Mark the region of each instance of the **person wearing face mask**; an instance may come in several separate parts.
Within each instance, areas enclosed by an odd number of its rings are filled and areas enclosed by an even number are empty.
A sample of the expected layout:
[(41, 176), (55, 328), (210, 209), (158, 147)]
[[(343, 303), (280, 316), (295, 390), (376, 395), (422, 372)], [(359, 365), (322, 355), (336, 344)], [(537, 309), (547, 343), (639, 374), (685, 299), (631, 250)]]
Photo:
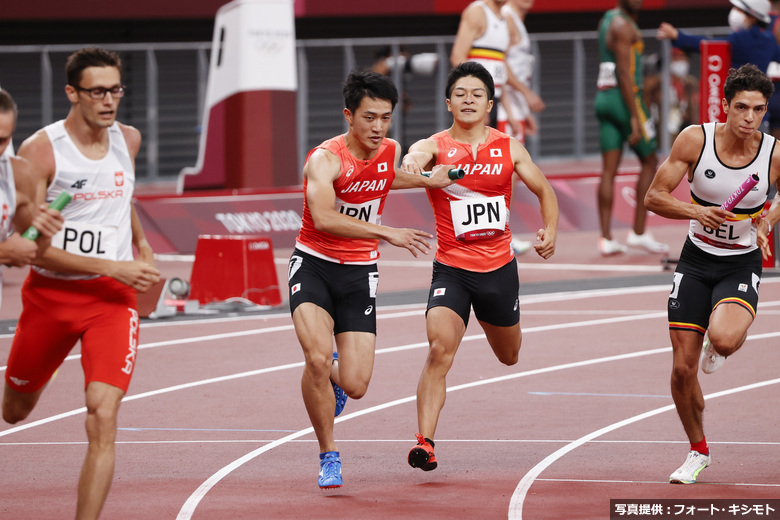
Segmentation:
[(667, 122), (667, 129), (671, 135), (672, 139), (676, 138), (680, 131), (690, 125), (698, 122), (698, 103), (696, 99), (698, 92), (698, 80), (690, 74), (690, 60), (684, 52), (678, 49), (674, 49), (669, 67), (671, 78), (671, 90), (673, 97)]
[[(732, 31), (725, 40), (731, 43), (732, 67), (737, 68), (750, 62), (766, 74), (770, 61), (780, 61), (780, 47), (772, 32), (768, 27), (771, 20), (770, 15), (771, 6), (769, 0), (730, 0), (733, 7), (728, 16), (728, 24)], [(692, 35), (679, 30), (669, 23), (664, 22), (659, 27), (656, 35), (659, 40), (667, 39), (671, 40), (674, 47), (682, 50), (687, 53), (694, 52), (699, 52), (700, 42), (707, 40), (724, 40), (724, 38), (716, 38), (710, 39), (703, 36)]]
[(660, 57), (656, 54), (649, 56), (645, 65), (644, 100), (654, 119), (658, 121), (658, 127), (666, 130), (671, 140), (675, 139), (682, 129), (692, 124), (698, 123), (699, 118), (698, 105), (698, 79), (690, 74), (690, 61), (687, 55), (680, 49), (673, 49), (671, 62), (669, 63), (670, 81), (667, 91), (669, 95), (669, 107), (667, 112), (663, 113), (661, 109), (661, 102), (662, 80), (660, 70), (661, 66)]

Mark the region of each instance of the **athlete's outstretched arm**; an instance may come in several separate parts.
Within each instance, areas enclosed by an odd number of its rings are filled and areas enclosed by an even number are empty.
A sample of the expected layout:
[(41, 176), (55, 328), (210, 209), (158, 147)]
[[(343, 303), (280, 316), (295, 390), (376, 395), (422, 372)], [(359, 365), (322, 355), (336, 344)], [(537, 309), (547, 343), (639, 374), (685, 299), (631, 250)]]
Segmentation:
[(661, 216), (672, 219), (696, 219), (703, 225), (710, 228), (717, 229), (728, 218), (736, 218), (733, 213), (723, 210), (716, 206), (701, 206), (678, 200), (672, 194), (686, 175), (690, 175), (704, 144), (704, 134), (702, 128), (697, 125), (688, 127), (681, 132), (674, 142), (669, 156), (659, 168), (645, 197), (645, 204), (648, 210), (652, 211)]
[(426, 239), (433, 237), (429, 233), (418, 230), (393, 228), (368, 222), (343, 214), (336, 210), (336, 194), (333, 184), (340, 174), (341, 167), (340, 160), (332, 153), (323, 149), (318, 149), (311, 155), (304, 168), (303, 173), (307, 185), (305, 195), (314, 225), (317, 230), (348, 238), (367, 238), (384, 240), (393, 245), (406, 248), (416, 257), (418, 251), (426, 254), (431, 248)]
[(451, 53), (450, 60), (452, 67), (456, 66), (466, 61), (474, 41), (484, 33), (487, 27), (487, 18), (481, 6), (475, 3), (471, 3), (462, 12), (460, 21)]
[[(390, 189), (428, 188), (435, 189), (446, 187), (456, 181), (449, 178), (448, 171), (455, 166), (449, 165), (439, 165), (433, 167), (430, 176), (426, 176), (420, 175), (422, 169), (418, 167), (416, 171), (404, 169), (403, 166), (395, 169), (395, 176)], [(399, 163), (401, 148), (395, 141), (393, 141), (396, 145), (395, 164)]]
[(631, 133), (628, 139), (629, 144), (633, 145), (639, 142), (642, 136), (638, 111), (635, 101), (635, 93), (639, 86), (635, 85), (631, 72), (632, 54), (632, 46), (636, 37), (635, 29), (628, 21), (619, 16), (613, 19), (608, 30), (607, 40), (609, 48), (614, 52), (616, 59), (616, 72), (619, 88), (624, 102), (630, 113)]
[(511, 151), (515, 169), (514, 173), (529, 189), (538, 198), (544, 227), (537, 232), (537, 239), (541, 242), (534, 245), (535, 250), (542, 258), (547, 259), (554, 255), (557, 236), (557, 229), (559, 217), (559, 209), (556, 196), (549, 182), (542, 172), (533, 162), (526, 150), (517, 140), (511, 139)]
[(131, 201), (131, 219), (132, 241), (139, 253), (139, 260), (143, 261), (154, 267), (154, 257), (152, 248), (146, 238), (142, 225), (135, 208)]
[(763, 259), (768, 260), (772, 255), (769, 243), (769, 236), (771, 231), (780, 220), (780, 146), (775, 145), (771, 161), (770, 180), (770, 184), (776, 184), (777, 190), (769, 210), (759, 218), (759, 222), (756, 223), (757, 227), (757, 243), (762, 252)]

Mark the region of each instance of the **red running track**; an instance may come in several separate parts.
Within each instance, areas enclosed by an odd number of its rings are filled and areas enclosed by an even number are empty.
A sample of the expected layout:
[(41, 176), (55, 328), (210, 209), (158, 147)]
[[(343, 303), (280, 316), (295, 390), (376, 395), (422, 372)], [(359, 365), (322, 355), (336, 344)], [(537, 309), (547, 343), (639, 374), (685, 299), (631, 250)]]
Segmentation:
[[(317, 488), (318, 451), (300, 395), (301, 353), (287, 312), (188, 322), (144, 322), (138, 367), (120, 415), (115, 478), (102, 519), (298, 519), (303, 518), (412, 519), (609, 519), (610, 499), (777, 498), (780, 494), (780, 475), (775, 464), (780, 454), (779, 346), (780, 285), (769, 276), (763, 283), (759, 313), (744, 347), (715, 374), (700, 377), (707, 400), (705, 426), (714, 461), (693, 486), (668, 485), (668, 477), (684, 460), (688, 446), (669, 394), (671, 355), (664, 311), (669, 283), (653, 282), (620, 289), (577, 291), (574, 282), (570, 292), (520, 297), (524, 340), (518, 365), (509, 368), (497, 362), (473, 319), (448, 379), (449, 394), (436, 432), (438, 469), (428, 474), (409, 467), (405, 461), (416, 431), (415, 389), (427, 349), (422, 303), (379, 308), (376, 364), (369, 392), (359, 401), (350, 400), (335, 428), (344, 466), (344, 488), (324, 493)], [(85, 451), (82, 373), (75, 350), (28, 421), (0, 431), (0, 518), (27, 519), (72, 518), (78, 473)], [(400, 265), (394, 268), (425, 283), (430, 271)], [(12, 339), (0, 336), (0, 366), (4, 366)]]

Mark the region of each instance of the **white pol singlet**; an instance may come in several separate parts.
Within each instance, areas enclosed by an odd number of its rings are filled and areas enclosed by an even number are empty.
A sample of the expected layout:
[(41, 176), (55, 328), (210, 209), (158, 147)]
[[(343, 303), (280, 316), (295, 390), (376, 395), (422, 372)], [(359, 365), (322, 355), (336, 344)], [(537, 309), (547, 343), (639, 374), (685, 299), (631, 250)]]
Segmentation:
[[(47, 201), (51, 201), (63, 191), (69, 192), (74, 199), (61, 211), (65, 222), (62, 230), (52, 238), (52, 245), (77, 255), (124, 261), (133, 259), (132, 246), (131, 207), (135, 177), (132, 159), (120, 127), (116, 122), (108, 128), (109, 140), (109, 150), (103, 158), (95, 160), (85, 157), (76, 146), (66, 131), (62, 120), (45, 127), (54, 152), (56, 171), (46, 195)], [(69, 279), (95, 279), (96, 275), (75, 275), (58, 273), (44, 269), (35, 268), (40, 274), (51, 277)]]

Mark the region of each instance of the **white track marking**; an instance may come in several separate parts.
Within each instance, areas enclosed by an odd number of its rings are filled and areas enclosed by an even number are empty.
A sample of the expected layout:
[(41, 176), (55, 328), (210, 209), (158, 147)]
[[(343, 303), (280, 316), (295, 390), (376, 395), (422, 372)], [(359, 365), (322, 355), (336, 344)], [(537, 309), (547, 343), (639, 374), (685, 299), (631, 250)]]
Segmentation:
[[(280, 370), (303, 367), (303, 362), (294, 363), (201, 380), (124, 397), (123, 402), (162, 394), (185, 389), (247, 377)], [(660, 312), (641, 316), (632, 316), (609, 319), (587, 321), (528, 328), (524, 332), (528, 333), (582, 326), (596, 325), (656, 317)], [(26, 424), (0, 431), (0, 437), (75, 415), (85, 412), (87, 408), (84, 407), (66, 412)], [(376, 351), (376, 355), (381, 354), (428, 347), (428, 343), (425, 341), (416, 343), (380, 349)], [(233, 333), (208, 336), (209, 339), (222, 339), (227, 336), (238, 335), (245, 335), (250, 332), (256, 333), (259, 331), (245, 331), (241, 333)], [(468, 341), (484, 339), (484, 333), (465, 337), (461, 341)], [(197, 337), (184, 340), (177, 340), (185, 343), (198, 341)], [(159, 342), (167, 344), (171, 342)], [(659, 350), (670, 350), (667, 348)]]
[[(583, 483), (594, 483), (599, 484), (604, 483), (627, 484), (667, 484), (668, 480), (660, 481), (638, 481), (616, 480), (581, 479), (541, 479), (541, 478), (536, 481), (550, 482)], [(721, 482), (719, 483), (697, 483), (697, 489), (701, 486), (740, 486), (763, 487), (780, 487), (780, 484), (767, 484), (745, 483), (729, 483)]]
[[(189, 520), (201, 500), (216, 484), (236, 469), (260, 455), (276, 447), (313, 432), (313, 428), (310, 427), (279, 439), (247, 454), (224, 467), (204, 482), (188, 499), (182, 507), (176, 520)], [(451, 392), (505, 381), (559, 370), (619, 360), (644, 356), (670, 351), (672, 348), (663, 348), (614, 356), (611, 356), (528, 371), (482, 380), (447, 388), (447, 393)], [(399, 399), (357, 411), (335, 419), (335, 424), (399, 405), (416, 401), (416, 395)]]
[[(623, 427), (645, 419), (669, 411), (674, 410), (676, 405), (672, 404), (649, 411), (610, 425), (588, 434), (561, 448), (544, 459), (535, 466), (521, 479), (512, 496), (509, 507), (508, 516), (509, 520), (523, 520), (522, 512), (524, 500), (530, 487), (539, 475), (552, 464), (568, 453), (588, 442), (598, 437)], [(780, 378), (747, 385), (706, 395), (703, 399), (708, 400), (779, 383)], [(774, 335), (780, 336), (780, 333)]]

